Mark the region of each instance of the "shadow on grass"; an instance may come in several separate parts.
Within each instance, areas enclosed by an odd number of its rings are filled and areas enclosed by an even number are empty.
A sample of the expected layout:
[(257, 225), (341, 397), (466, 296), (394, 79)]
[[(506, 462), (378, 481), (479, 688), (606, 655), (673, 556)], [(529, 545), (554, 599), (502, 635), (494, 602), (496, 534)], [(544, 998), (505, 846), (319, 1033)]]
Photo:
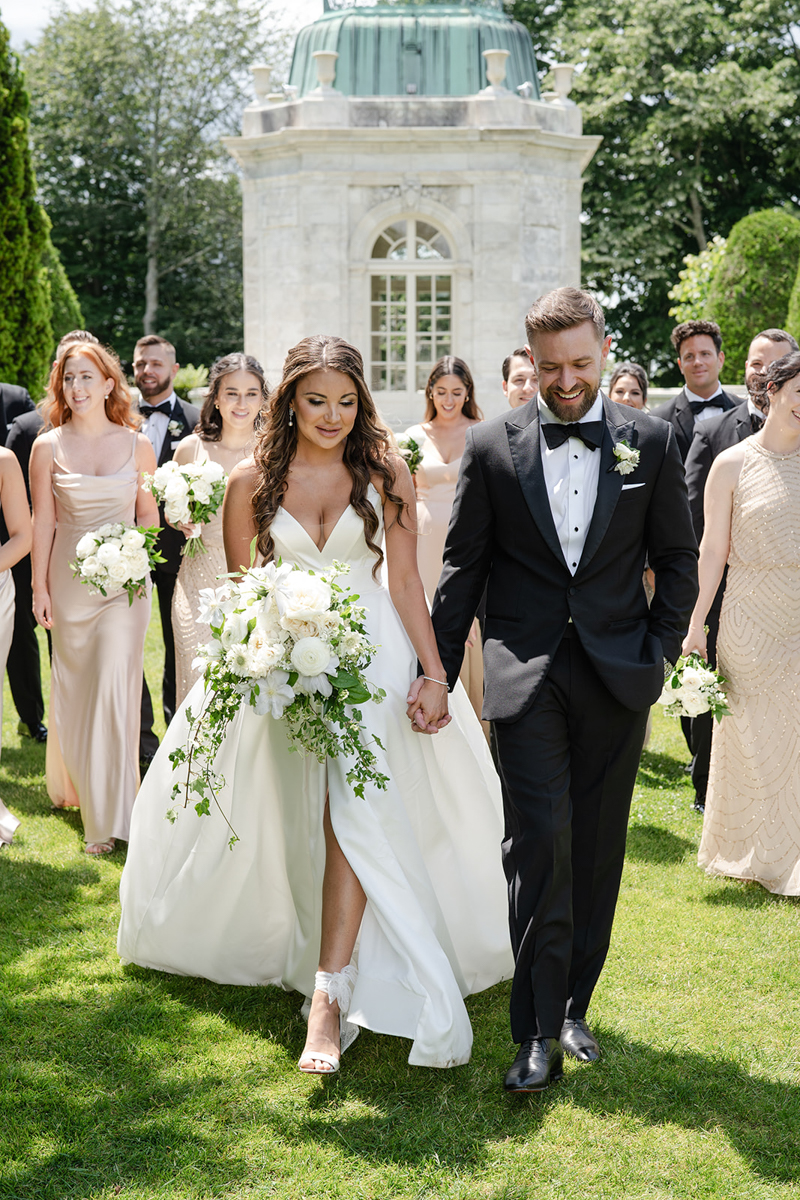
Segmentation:
[(748, 909), (757, 909), (785, 905), (796, 907), (800, 906), (800, 896), (788, 896), (772, 893), (754, 881), (732, 881), (719, 889), (708, 893), (703, 898), (704, 902), (710, 906), (727, 906)]
[(0, 856), (0, 961), (7, 965), (15, 958), (28, 953), (33, 949), (61, 939), (66, 931), (74, 931), (77, 925), (69, 913), (73, 902), (79, 899), (78, 890), (97, 883), (100, 877), (97, 865), (85, 856), (62, 867), (57, 867), (18, 856), (11, 850)]
[(636, 786), (657, 788), (665, 785), (674, 786), (678, 784), (685, 784), (689, 787), (689, 780), (683, 769), (684, 764), (671, 756), (661, 753), (644, 750), (641, 757)]
[(666, 829), (652, 825), (636, 824), (629, 827), (626, 846), (626, 857), (634, 861), (662, 865), (680, 864), (687, 856), (696, 853), (696, 845), (687, 839), (679, 836)]

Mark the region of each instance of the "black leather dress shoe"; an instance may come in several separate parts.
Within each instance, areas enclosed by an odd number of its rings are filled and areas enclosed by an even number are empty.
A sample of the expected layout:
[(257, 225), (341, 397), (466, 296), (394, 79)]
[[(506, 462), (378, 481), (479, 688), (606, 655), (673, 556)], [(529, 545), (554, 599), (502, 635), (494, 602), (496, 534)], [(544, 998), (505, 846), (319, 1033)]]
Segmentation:
[(45, 725), (40, 722), (32, 726), (29, 726), (19, 721), (18, 731), (21, 736), (28, 737), (32, 739), (38, 743), (43, 744), (47, 742), (48, 731)]
[(505, 1076), (504, 1087), (506, 1091), (517, 1093), (538, 1092), (561, 1079), (563, 1074), (563, 1057), (561, 1045), (556, 1038), (530, 1038), (523, 1042), (512, 1065)]
[(561, 1031), (560, 1041), (564, 1051), (572, 1057), (584, 1062), (594, 1062), (600, 1057), (600, 1047), (585, 1020), (566, 1018)]

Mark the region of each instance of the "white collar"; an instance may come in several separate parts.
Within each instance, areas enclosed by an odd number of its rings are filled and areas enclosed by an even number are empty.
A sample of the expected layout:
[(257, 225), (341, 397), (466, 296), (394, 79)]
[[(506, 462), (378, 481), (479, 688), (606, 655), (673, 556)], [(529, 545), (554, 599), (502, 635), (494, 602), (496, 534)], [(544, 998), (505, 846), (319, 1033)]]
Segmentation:
[(718, 387), (711, 397), (702, 397), (695, 394), (686, 386), (683, 387), (690, 402), (695, 402), (699, 404), (708, 404), (719, 395), (723, 394), (723, 390), (720, 384), (718, 382)]
[[(571, 422), (565, 422), (555, 415), (542, 399), (541, 395), (537, 394), (537, 404), (541, 423), (573, 424)], [(601, 420), (604, 416), (602, 393), (598, 390), (598, 394), (591, 408), (580, 419), (578, 423)]]

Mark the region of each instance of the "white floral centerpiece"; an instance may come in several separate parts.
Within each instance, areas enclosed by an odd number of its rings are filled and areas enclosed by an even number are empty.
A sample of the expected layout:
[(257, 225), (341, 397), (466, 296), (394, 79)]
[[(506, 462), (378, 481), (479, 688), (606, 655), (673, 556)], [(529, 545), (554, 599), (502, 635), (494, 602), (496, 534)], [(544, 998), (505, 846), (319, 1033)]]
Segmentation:
[(155, 548), (160, 531), (159, 527), (142, 528), (121, 523), (105, 524), (97, 530), (88, 532), (81, 537), (76, 546), (76, 561), (70, 564), (73, 573), (94, 592), (107, 596), (127, 590), (130, 606), (134, 598), (146, 595), (146, 579), (155, 564), (165, 561)]
[(185, 543), (181, 553), (190, 558), (208, 552), (202, 540), (201, 525), (206, 524), (219, 510), (224, 499), (227, 477), (221, 465), (210, 460), (180, 465), (174, 461), (170, 461), (157, 468), (154, 474), (145, 476), (144, 485), (164, 507), (166, 518), (173, 525), (194, 525), (199, 526)]
[(696, 717), (710, 710), (718, 722), (729, 712), (724, 688), (725, 678), (717, 671), (709, 667), (696, 651), (679, 659), (674, 668), (667, 676), (659, 701), (668, 717)]
[[(243, 703), (249, 704), (258, 715), (284, 721), (291, 749), (312, 753), (320, 762), (343, 755), (353, 760), (346, 777), (356, 795), (363, 797), (367, 782), (384, 789), (389, 779), (378, 771), (359, 707), (369, 699), (380, 703), (386, 692), (369, 684), (364, 675), (377, 649), (369, 641), (364, 624), (365, 609), (355, 603), (359, 598), (336, 581), (350, 569), (338, 561), (320, 575), (276, 562), (247, 570), (237, 581), (230, 577), (219, 589), (204, 589), (199, 621), (209, 623), (212, 642), (199, 648), (195, 664), (204, 667), (205, 691), (200, 712), (186, 711), (190, 733), (187, 745), (172, 751), (170, 757), (177, 775), (171, 798), (187, 804), (194, 797), (197, 814), (207, 816), (225, 781), (212, 768), (227, 729)], [(232, 829), (231, 846), (238, 840)], [(382, 749), (377, 736), (370, 740)], [(166, 816), (175, 820), (174, 808)]]

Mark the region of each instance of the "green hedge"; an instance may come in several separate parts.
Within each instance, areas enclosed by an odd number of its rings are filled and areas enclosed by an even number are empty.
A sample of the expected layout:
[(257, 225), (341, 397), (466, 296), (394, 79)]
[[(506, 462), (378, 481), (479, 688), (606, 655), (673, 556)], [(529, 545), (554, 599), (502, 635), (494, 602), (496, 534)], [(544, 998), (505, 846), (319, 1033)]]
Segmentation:
[(711, 284), (707, 315), (721, 326), (726, 359), (721, 378), (724, 383), (741, 383), (744, 377), (744, 366), (750, 341), (761, 329), (784, 326), (792, 290), (795, 285), (800, 257), (800, 220), (782, 209), (769, 209), (746, 216), (735, 224), (728, 237), (725, 253)]

